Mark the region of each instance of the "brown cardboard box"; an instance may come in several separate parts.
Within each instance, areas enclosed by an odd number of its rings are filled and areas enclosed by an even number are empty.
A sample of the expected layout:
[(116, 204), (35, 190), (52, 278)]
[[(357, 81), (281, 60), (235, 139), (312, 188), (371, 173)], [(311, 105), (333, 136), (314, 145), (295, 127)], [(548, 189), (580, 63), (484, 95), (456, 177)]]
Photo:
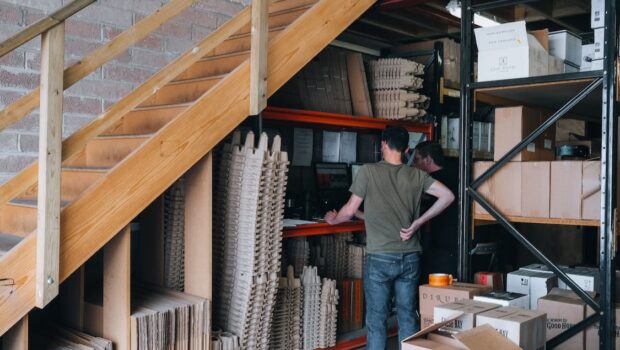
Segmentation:
[(551, 170), (550, 217), (554, 218), (577, 219), (581, 219), (581, 206), (582, 170), (582, 161), (555, 161), (551, 163)]
[(438, 330), (449, 322), (435, 324), (405, 339), (401, 343), (401, 349), (406, 350), (420, 350), (433, 349), (450, 350), (454, 349), (471, 350), (496, 349), (509, 350), (520, 350), (518, 346), (503, 336), (489, 325), (474, 328), (466, 331), (453, 334), (447, 334)]
[(475, 327), (475, 316), (480, 313), (500, 307), (496, 304), (480, 302), (472, 300), (462, 300), (448, 304), (444, 304), (435, 306), (434, 311), (434, 322), (438, 323), (453, 319), (453, 322), (445, 326), (445, 329), (451, 331), (464, 331)]
[(421, 314), (420, 317), (420, 329), (422, 329), (426, 328), (430, 326), (434, 323), (434, 318), (433, 314), (428, 315), (424, 314)]
[[(538, 310), (547, 313), (547, 324), (546, 339), (549, 340), (581, 321), (586, 317), (586, 305), (574, 292), (555, 288), (547, 295), (538, 299)], [(558, 346), (556, 349), (571, 350), (580, 350), (584, 349), (585, 343), (585, 331), (574, 336)]]
[(503, 307), (492, 310), (476, 315), (476, 324), (480, 326), (487, 324), (492, 326), (503, 335), (525, 350), (531, 350), (544, 349), (546, 338), (546, 313), (536, 310), (526, 310), (510, 307)]
[(437, 305), (450, 303), (465, 299), (472, 299), (474, 295), (478, 295), (490, 292), (492, 288), (482, 285), (457, 282), (444, 287), (437, 287), (426, 284), (419, 287), (419, 312), (423, 315), (433, 315), (435, 306)]
[(508, 162), (494, 175), (493, 180), (495, 193), (493, 195), (495, 207), (504, 215), (517, 216), (522, 216), (522, 164), (521, 162)]
[(521, 211), (523, 216), (528, 217), (536, 217), (549, 218), (550, 202), (550, 162), (543, 161), (541, 162), (525, 162), (521, 164), (522, 168), (522, 183), (521, 187), (522, 193)]
[[(585, 332), (585, 350), (599, 350), (599, 338), (598, 334), (599, 328), (599, 323), (595, 323), (594, 325), (588, 328)], [(616, 349), (620, 349), (620, 326), (616, 324), (615, 335), (615, 345)], [(615, 316), (617, 320), (620, 319), (620, 304), (616, 304), (615, 309)], [(589, 308), (588, 309), (586, 317), (592, 315), (593, 310)]]
[[(521, 106), (496, 108), (495, 113), (495, 130), (494, 153), (494, 160), (497, 161), (512, 148), (539, 126), (542, 122), (548, 118), (548, 114), (533, 108)], [(513, 161), (532, 161), (553, 160), (554, 156), (553, 149), (555, 141), (555, 129), (551, 128), (529, 145), (521, 152), (511, 159)]]
[[(494, 192), (494, 185), (493, 183), (494, 177), (491, 177), (482, 184), (477, 190), (480, 195), (488, 201), (493, 204), (494, 202), (493, 194)], [(474, 161), (473, 178), (476, 179), (492, 166), (495, 162), (485, 161), (479, 161), (475, 162)], [(478, 204), (476, 202), (474, 205), (474, 212), (477, 214), (487, 214), (489, 213)]]
[(586, 122), (581, 120), (567, 119), (561, 119), (556, 122), (556, 128), (555, 139), (557, 142), (562, 141), (567, 141), (576, 140), (575, 136), (571, 136), (571, 134), (586, 137)]
[(583, 161), (583, 171), (581, 205), (581, 219), (591, 219), (595, 220), (600, 219), (601, 181), (601, 166), (600, 161)]

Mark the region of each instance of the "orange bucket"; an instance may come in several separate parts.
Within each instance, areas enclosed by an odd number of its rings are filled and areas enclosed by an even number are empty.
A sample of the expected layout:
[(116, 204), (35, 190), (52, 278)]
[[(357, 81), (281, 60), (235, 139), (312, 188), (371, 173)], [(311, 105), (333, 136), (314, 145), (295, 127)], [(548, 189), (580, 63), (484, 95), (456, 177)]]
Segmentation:
[(453, 282), (453, 276), (449, 274), (439, 273), (429, 274), (429, 285), (439, 287), (447, 286), (452, 284)]

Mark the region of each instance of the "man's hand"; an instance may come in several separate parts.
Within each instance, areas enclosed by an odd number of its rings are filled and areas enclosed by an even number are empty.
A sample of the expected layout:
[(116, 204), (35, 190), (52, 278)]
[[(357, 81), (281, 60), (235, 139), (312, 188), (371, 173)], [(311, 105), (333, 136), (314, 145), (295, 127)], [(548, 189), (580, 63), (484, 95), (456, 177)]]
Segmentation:
[(335, 222), (336, 217), (338, 213), (337, 212), (336, 210), (331, 210), (326, 213), (324, 219), (328, 224), (333, 225)]
[(406, 241), (410, 239), (419, 229), (422, 225), (416, 220), (414, 220), (410, 226), (406, 228), (401, 228), (400, 233), (401, 240)]

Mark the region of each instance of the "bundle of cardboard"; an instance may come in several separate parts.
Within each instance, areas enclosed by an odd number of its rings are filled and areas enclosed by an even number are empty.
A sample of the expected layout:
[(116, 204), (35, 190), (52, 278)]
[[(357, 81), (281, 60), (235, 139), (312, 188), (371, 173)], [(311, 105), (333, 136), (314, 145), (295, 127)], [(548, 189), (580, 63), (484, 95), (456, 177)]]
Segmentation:
[(287, 278), (281, 278), (276, 301), (276, 305), (273, 318), (272, 333), (270, 349), (285, 349), (298, 350), (303, 347), (302, 338), (302, 324), (303, 306), (302, 302), (303, 298), (301, 283), (300, 279), (294, 277), (293, 266), (287, 267)]
[(171, 186), (164, 194), (164, 285), (169, 288), (179, 291), (183, 291), (184, 285), (184, 218), (185, 186), (184, 180), (180, 179)]
[(241, 145), (241, 136), (239, 132), (235, 132), (231, 143), (225, 145), (219, 157), (216, 193), (215, 194), (214, 237), (216, 256), (216, 264), (221, 267), (214, 273), (215, 295), (215, 320), (219, 327), (238, 336), (241, 348), (268, 349), (272, 314), (279, 283), (281, 244), (281, 236), (285, 191), (288, 167), (287, 152), (280, 152), (281, 142), (279, 135), (275, 137), (270, 151), (268, 144), (268, 136), (264, 133), (260, 136), (258, 148), (254, 148), (254, 134), (250, 132), (246, 137), (245, 144)]
[(317, 272), (317, 268), (313, 266), (305, 266), (301, 278), (303, 289), (303, 350), (309, 350), (334, 346), (336, 342), (336, 332), (338, 293), (335, 280), (324, 278), (322, 282)]
[(54, 350), (71, 349), (94, 350), (113, 350), (113, 345), (112, 341), (99, 337), (95, 337), (79, 331), (67, 328), (59, 327), (47, 327), (39, 332), (35, 332), (31, 338), (31, 347), (38, 349), (45, 349)]

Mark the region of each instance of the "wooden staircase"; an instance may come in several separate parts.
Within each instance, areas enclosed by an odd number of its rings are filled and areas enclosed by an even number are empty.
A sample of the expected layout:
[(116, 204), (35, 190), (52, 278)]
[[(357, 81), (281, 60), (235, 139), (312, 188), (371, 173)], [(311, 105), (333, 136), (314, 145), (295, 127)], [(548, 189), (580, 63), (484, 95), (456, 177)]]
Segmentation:
[[(206, 56), (196, 58), (190, 66), (137, 104), (131, 93), (110, 111), (124, 110), (130, 102), (138, 106), (121, 115), (108, 111), (92, 124), (107, 128), (91, 136), (78, 151), (79, 141), (66, 140), (62, 151), (74, 149), (62, 164), (60, 262), (60, 281), (64, 280), (109, 241), (135, 217), (245, 119), (249, 115), (250, 43), (249, 8), (223, 26), (238, 25), (240, 29), (212, 49)], [(375, 0), (282, 0), (270, 4), (267, 83), (269, 97), (371, 6)], [(15, 287), (0, 289), (0, 336), (35, 306), (35, 269), (36, 263), (37, 185), (33, 184), (0, 209), (0, 277), (15, 280)], [(92, 133), (87, 125), (80, 136)]]

